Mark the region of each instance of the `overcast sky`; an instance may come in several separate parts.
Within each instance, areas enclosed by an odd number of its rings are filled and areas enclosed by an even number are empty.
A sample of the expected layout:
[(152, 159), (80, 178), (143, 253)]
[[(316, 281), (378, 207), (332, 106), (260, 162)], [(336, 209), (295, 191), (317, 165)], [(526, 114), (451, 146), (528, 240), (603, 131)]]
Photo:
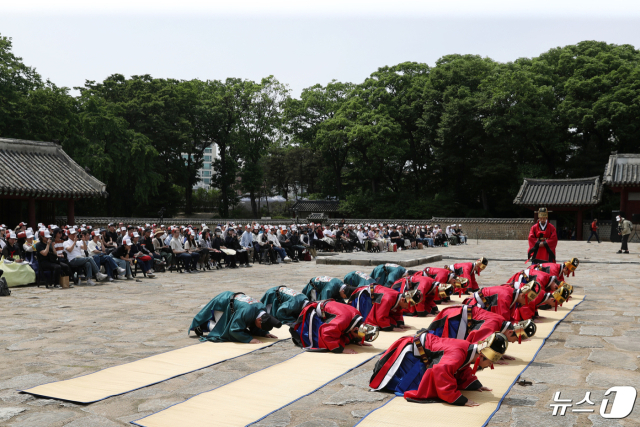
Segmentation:
[(14, 53), (58, 85), (70, 87), (82, 85), (85, 80), (101, 80), (114, 73), (183, 79), (222, 79), (236, 77), (258, 80), (271, 74), (291, 87), (292, 95), (298, 96), (303, 88), (334, 79), (359, 83), (379, 67), (407, 61), (424, 62), (432, 66), (440, 56), (453, 53), (482, 55), (504, 62), (538, 55), (554, 47), (590, 40), (640, 47), (640, 1), (545, 0), (531, 1), (484, 0), (324, 1), (297, 0), (155, 1), (22, 0), (3, 5), (0, 17), (0, 34), (13, 38)]

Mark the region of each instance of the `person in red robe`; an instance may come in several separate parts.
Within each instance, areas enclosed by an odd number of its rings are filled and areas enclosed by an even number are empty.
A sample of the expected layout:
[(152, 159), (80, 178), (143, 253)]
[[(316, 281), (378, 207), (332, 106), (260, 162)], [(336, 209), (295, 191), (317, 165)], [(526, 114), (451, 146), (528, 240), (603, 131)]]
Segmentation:
[(529, 304), (529, 302), (535, 300), (540, 292), (542, 292), (541, 286), (537, 282), (533, 281), (521, 286), (517, 289), (507, 286), (495, 286), (483, 288), (472, 294), (471, 298), (466, 298), (462, 304), (476, 306), (500, 315), (507, 321), (518, 322), (525, 319), (521, 318), (520, 308)]
[(551, 262), (555, 262), (556, 258), (555, 253), (558, 239), (555, 227), (548, 220), (548, 212), (546, 208), (542, 207), (538, 210), (538, 222), (531, 227), (528, 239), (529, 245), (528, 258), (533, 264), (537, 264)]
[[(461, 290), (467, 285), (467, 279), (456, 276), (455, 271), (451, 270), (446, 265), (445, 268), (428, 267), (421, 271), (418, 272), (413, 276), (420, 275), (429, 277), (442, 284), (451, 284), (454, 288), (454, 293), (459, 290)], [(436, 295), (433, 301), (437, 304), (444, 302), (450, 301), (449, 297), (440, 298), (440, 296)]]
[(289, 328), (294, 344), (308, 350), (323, 351), (328, 351), (336, 353), (357, 354), (356, 350), (345, 348), (348, 344), (354, 343), (359, 345), (370, 346), (367, 342), (375, 340), (379, 333), (378, 328), (364, 324), (364, 318), (357, 309), (349, 305), (330, 300), (312, 302), (306, 305), (295, 324)]
[(512, 276), (504, 286), (511, 287), (515, 289), (519, 289), (524, 284), (534, 281), (538, 282), (541, 286), (542, 290), (538, 295), (535, 300), (531, 301), (526, 306), (518, 307), (518, 317), (523, 320), (535, 318), (537, 309), (544, 305), (548, 305), (553, 302), (552, 296), (559, 286), (561, 282), (558, 281), (557, 277), (535, 268), (537, 266), (532, 266)]
[(544, 263), (535, 265), (535, 269), (545, 272), (553, 276), (557, 277), (560, 282), (565, 281), (565, 277), (567, 277), (572, 274), (574, 277), (576, 269), (579, 265), (579, 261), (576, 257), (571, 259), (563, 264), (555, 263)]
[(449, 307), (440, 312), (427, 329), (428, 332), (437, 336), (444, 338), (451, 338), (464, 339), (471, 343), (473, 343), (483, 340), (495, 332), (499, 332), (505, 335), (510, 343), (517, 341), (521, 342), (521, 337), (529, 338), (534, 335), (537, 329), (535, 323), (529, 320), (523, 322), (515, 323), (509, 321), (505, 321), (502, 316), (483, 309), (477, 306), (458, 305), (458, 306)]
[(474, 262), (462, 263), (457, 263), (449, 266), (448, 269), (453, 272), (455, 276), (467, 279), (466, 287), (464, 289), (464, 293), (468, 295), (471, 292), (478, 291), (479, 287), (475, 276), (480, 274), (488, 265), (488, 261), (484, 256)]
[(423, 298), (422, 293), (417, 289), (408, 290), (404, 292), (400, 292), (378, 284), (372, 284), (357, 288), (349, 300), (348, 304), (359, 310), (365, 318), (365, 324), (375, 326), (379, 328), (383, 331), (401, 331), (410, 327), (405, 325), (403, 313), (410, 307), (420, 303)]
[(461, 394), (461, 390), (491, 391), (491, 389), (484, 387), (475, 375), (477, 370), (493, 366), (504, 354), (508, 346), (508, 340), (503, 334), (497, 333), (474, 345), (464, 340), (437, 337), (425, 331), (416, 335), (400, 338), (384, 353), (376, 364), (369, 385), (372, 390), (387, 390), (405, 398), (408, 402), (429, 403), (440, 401), (459, 406), (477, 406), (479, 405)]
[(418, 289), (424, 298), (416, 305), (411, 305), (404, 311), (404, 315), (422, 317), (436, 315), (439, 311), (435, 301), (436, 298), (440, 299), (450, 296), (453, 292), (453, 287), (445, 283), (440, 283), (428, 276), (422, 275), (421, 271), (409, 277), (405, 277), (397, 281), (392, 285), (392, 289), (395, 289), (402, 293), (411, 290)]

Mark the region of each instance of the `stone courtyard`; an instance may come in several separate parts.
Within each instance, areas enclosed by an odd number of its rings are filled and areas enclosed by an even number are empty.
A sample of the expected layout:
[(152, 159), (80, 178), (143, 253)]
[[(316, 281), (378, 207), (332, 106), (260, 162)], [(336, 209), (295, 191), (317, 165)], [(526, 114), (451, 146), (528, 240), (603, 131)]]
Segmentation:
[[(195, 338), (186, 335), (192, 317), (215, 295), (226, 290), (241, 291), (258, 299), (271, 286), (286, 285), (300, 291), (311, 277), (318, 275), (341, 277), (357, 268), (370, 273), (372, 266), (350, 265), (350, 261), (366, 264), (367, 259), (421, 260), (444, 259), (429, 264), (439, 266), (485, 255), (491, 263), (478, 279), (481, 286), (497, 285), (525, 267), (526, 241), (481, 240), (455, 247), (404, 251), (391, 254), (346, 254), (329, 257), (343, 262), (326, 263), (325, 257), (318, 257), (320, 261), (268, 266), (256, 265), (250, 269), (208, 271), (195, 274), (161, 273), (154, 279), (115, 282), (99, 286), (51, 290), (33, 287), (12, 288), (12, 296), (0, 299), (0, 424), (17, 427), (80, 426), (102, 427), (121, 426), (256, 371), (284, 360), (300, 352), (289, 340), (250, 354), (154, 385), (92, 404), (82, 405), (37, 398), (15, 391), (45, 383), (67, 379), (197, 343)], [(640, 348), (640, 244), (630, 244), (631, 255), (616, 255), (619, 244), (560, 241), (557, 250), (559, 262), (574, 256), (582, 261), (576, 275), (567, 279), (575, 287), (574, 294), (586, 294), (587, 299), (561, 323), (522, 377), (532, 382), (530, 386), (515, 385), (489, 425), (497, 427), (556, 426), (640, 426), (640, 402), (629, 417), (615, 421), (606, 420), (597, 413), (604, 393), (611, 386), (640, 386), (639, 360)], [(353, 426), (362, 416), (387, 401), (389, 395), (368, 392), (368, 380), (376, 358), (364, 365), (266, 418), (255, 425), (320, 427)], [(582, 400), (588, 391), (595, 406), (594, 414), (575, 414), (568, 411), (564, 417), (552, 417), (550, 404), (556, 391), (561, 391), (563, 399)], [(274, 332), (280, 338), (288, 338), (286, 327)], [(251, 402), (239, 402), (237, 410)], [(421, 269), (428, 264), (421, 264), (410, 268)]]

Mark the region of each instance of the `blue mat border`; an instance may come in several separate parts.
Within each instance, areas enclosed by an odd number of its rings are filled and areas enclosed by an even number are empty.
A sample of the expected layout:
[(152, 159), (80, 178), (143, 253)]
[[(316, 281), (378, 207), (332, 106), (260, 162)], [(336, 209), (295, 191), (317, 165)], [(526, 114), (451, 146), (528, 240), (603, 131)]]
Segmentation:
[[(496, 408), (491, 414), (481, 427), (486, 427), (491, 420), (494, 415), (498, 412), (504, 400), (513, 387), (520, 378), (520, 377), (528, 368), (535, 360), (538, 354), (543, 347), (547, 340), (552, 335), (555, 330), (566, 318), (570, 314), (583, 302), (587, 299), (587, 296), (585, 295), (582, 301), (577, 304), (561, 319), (556, 323), (551, 331), (548, 336), (544, 338), (542, 343), (539, 348), (534, 355), (532, 359), (522, 371), (518, 375), (509, 387), (502, 397), (498, 403)], [(364, 416), (359, 422), (354, 425), (357, 426), (371, 414), (376, 411), (382, 408), (395, 399), (395, 395), (393, 398), (388, 401), (383, 405), (379, 407), (374, 409)]]
[[(144, 388), (184, 375), (222, 363), (226, 361), (235, 359), (272, 346), (279, 342), (288, 340), (291, 338), (287, 338), (278, 340), (268, 345), (234, 357), (219, 361), (209, 365), (205, 366), (186, 372), (182, 373), (136, 388), (119, 393), (107, 396), (103, 398), (91, 401), (81, 401), (61, 399), (50, 396), (37, 394), (24, 390), (17, 390), (17, 391), (38, 397), (80, 404), (89, 404), (101, 401), (116, 396), (124, 394)], [(116, 365), (69, 379), (69, 380), (79, 378), (119, 366), (123, 366), (128, 364), (137, 362), (146, 358), (144, 358), (134, 362), (130, 362), (120, 365)], [(170, 350), (147, 357), (148, 358), (167, 353), (179, 350), (195, 345), (206, 344), (204, 343), (199, 343), (197, 344), (189, 345), (176, 349)], [(55, 383), (60, 381), (53, 381), (48, 383), (43, 384), (33, 387)]]

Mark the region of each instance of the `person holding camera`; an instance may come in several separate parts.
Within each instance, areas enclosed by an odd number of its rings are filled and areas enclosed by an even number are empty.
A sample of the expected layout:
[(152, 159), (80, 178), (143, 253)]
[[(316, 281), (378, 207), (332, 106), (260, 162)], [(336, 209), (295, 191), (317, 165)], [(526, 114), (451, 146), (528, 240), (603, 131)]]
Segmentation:
[(548, 211), (546, 207), (540, 207), (538, 213), (538, 222), (531, 227), (528, 239), (529, 244), (528, 259), (534, 264), (539, 264), (551, 262), (555, 262), (555, 252), (558, 239), (556, 229), (548, 220)]
[(628, 241), (632, 231), (632, 223), (620, 215), (615, 218), (618, 222), (618, 230), (619, 230), (618, 234), (621, 235), (621, 249), (617, 253), (629, 254), (628, 245)]

